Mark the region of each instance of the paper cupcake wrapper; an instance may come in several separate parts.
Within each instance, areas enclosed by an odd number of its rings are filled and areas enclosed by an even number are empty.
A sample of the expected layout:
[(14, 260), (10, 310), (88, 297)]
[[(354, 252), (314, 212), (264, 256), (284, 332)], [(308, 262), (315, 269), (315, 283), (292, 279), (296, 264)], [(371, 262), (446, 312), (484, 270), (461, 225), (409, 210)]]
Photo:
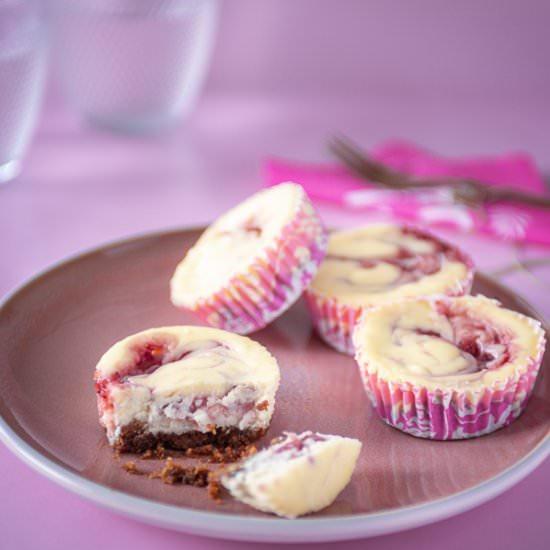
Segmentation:
[(523, 369), (519, 367), (515, 376), (479, 390), (440, 389), (430, 390), (422, 386), (385, 380), (378, 376), (378, 372), (369, 372), (368, 365), (358, 363), (366, 392), (378, 416), (389, 425), (413, 436), (438, 440), (455, 440), (471, 438), (491, 433), (508, 425), (522, 414), (533, 391), (542, 360), (545, 346), (544, 333), (537, 324), (540, 337), (536, 357), (532, 357)]
[(304, 295), (314, 327), (321, 338), (332, 347), (341, 352), (346, 354), (353, 355), (354, 351), (354, 346), (352, 340), (353, 329), (362, 314), (363, 308), (356, 307), (341, 303), (335, 298), (326, 298), (319, 295), (308, 289)]
[[(340, 352), (353, 355), (355, 350), (352, 338), (354, 328), (364, 311), (368, 310), (370, 306), (358, 306), (346, 304), (333, 297), (328, 298), (314, 292), (310, 287), (304, 294), (315, 329), (325, 342)], [(469, 267), (465, 278), (443, 292), (438, 293), (451, 297), (457, 297), (470, 293), (474, 275), (474, 266), (467, 257), (464, 263)]]
[(292, 220), (285, 226), (276, 242), (265, 250), (245, 271), (231, 278), (226, 285), (213, 295), (199, 301), (192, 307), (187, 308), (209, 325), (240, 334), (247, 334), (262, 328), (284, 312), (296, 301), (315, 274), (326, 253), (327, 243), (327, 232), (312, 205), (304, 194), (301, 204)]
[(499, 389), (485, 389), (482, 393), (465, 395), (455, 391), (429, 391), (421, 387), (414, 387), (405, 388), (371, 374), (366, 381), (365, 389), (377, 414), (389, 425), (413, 436), (438, 440), (466, 439), (490, 433), (508, 425), (522, 413), (532, 392), (539, 365), (532, 365), (527, 374)]

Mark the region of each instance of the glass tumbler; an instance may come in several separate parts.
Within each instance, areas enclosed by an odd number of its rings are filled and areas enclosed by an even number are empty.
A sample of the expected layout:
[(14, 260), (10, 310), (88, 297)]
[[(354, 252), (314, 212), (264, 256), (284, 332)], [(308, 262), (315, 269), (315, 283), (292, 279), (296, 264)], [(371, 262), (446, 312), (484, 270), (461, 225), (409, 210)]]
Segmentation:
[(31, 139), (35, 127), (43, 93), (46, 68), (46, 54), (47, 26), (40, 0), (0, 0), (0, 183), (4, 183), (17, 176), (20, 171), (22, 159)]
[(69, 103), (85, 118), (97, 124), (121, 131), (141, 133), (159, 130), (182, 118), (191, 111), (197, 99), (206, 74), (217, 28), (218, 0), (51, 0), (54, 35), (54, 61), (61, 87)]

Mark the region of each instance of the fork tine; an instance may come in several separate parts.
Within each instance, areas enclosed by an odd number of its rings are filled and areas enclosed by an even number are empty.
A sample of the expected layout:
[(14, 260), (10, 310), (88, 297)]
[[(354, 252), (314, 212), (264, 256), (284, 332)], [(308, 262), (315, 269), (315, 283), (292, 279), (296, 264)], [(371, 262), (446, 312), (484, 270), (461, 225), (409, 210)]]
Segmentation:
[(349, 168), (363, 178), (370, 179), (371, 177), (370, 171), (365, 166), (363, 160), (359, 158), (342, 143), (337, 141), (329, 143), (329, 148), (332, 153)]
[(550, 197), (531, 194), (507, 187), (493, 188), (483, 182), (468, 178), (415, 179), (401, 172), (395, 171), (372, 159), (351, 140), (344, 135), (337, 135), (330, 139), (328, 143), (329, 150), (346, 166), (360, 177), (374, 184), (378, 184), (396, 190), (445, 187), (451, 190), (455, 201), (471, 207), (481, 207), (487, 203), (497, 201), (513, 203), (517, 202), (542, 208), (550, 208)]
[(348, 166), (358, 173), (361, 176), (367, 179), (377, 182), (376, 173), (377, 171), (372, 169), (371, 165), (367, 160), (351, 142), (344, 138), (336, 137), (329, 144), (330, 150)]
[(329, 148), (331, 152), (353, 171), (361, 177), (366, 179), (375, 184), (381, 184), (388, 187), (401, 189), (408, 186), (401, 176), (388, 169), (381, 164), (371, 159), (364, 153), (349, 139), (343, 136), (336, 136), (329, 141)]
[(342, 136), (337, 136), (329, 143), (329, 147), (337, 154), (342, 154), (351, 162), (355, 165), (363, 169), (366, 168), (370, 173), (370, 163), (366, 161), (365, 155), (359, 150), (359, 148), (348, 139)]

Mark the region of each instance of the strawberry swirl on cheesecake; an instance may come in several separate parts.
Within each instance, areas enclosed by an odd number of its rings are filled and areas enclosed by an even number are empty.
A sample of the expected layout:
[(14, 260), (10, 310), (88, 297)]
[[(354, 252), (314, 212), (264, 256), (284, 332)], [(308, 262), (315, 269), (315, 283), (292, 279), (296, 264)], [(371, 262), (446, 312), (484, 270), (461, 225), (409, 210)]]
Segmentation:
[(466, 296), (458, 298), (425, 298), (403, 301), (374, 308), (363, 317), (354, 332), (357, 360), (367, 394), (380, 417), (390, 425), (415, 436), (436, 439), (463, 439), (490, 433), (509, 424), (522, 413), (532, 392), (540, 367), (545, 346), (545, 335), (538, 321), (502, 307), (498, 302), (482, 296)]
[(151, 329), (130, 336), (113, 345), (101, 358), (95, 370), (95, 380), (100, 423), (105, 429), (110, 445), (121, 451), (139, 452), (155, 448), (157, 444), (178, 449), (185, 449), (204, 445), (240, 447), (260, 438), (268, 428), (273, 413), (280, 375), (276, 360), (264, 347), (248, 338), (212, 328), (187, 326), (176, 326)]
[(326, 342), (340, 351), (353, 355), (352, 330), (364, 309), (405, 298), (435, 294), (462, 295), (469, 292), (473, 278), (473, 264), (469, 257), (455, 247), (419, 229), (391, 224), (374, 224), (359, 229), (336, 232), (330, 235), (327, 255), (305, 295), (317, 331)]

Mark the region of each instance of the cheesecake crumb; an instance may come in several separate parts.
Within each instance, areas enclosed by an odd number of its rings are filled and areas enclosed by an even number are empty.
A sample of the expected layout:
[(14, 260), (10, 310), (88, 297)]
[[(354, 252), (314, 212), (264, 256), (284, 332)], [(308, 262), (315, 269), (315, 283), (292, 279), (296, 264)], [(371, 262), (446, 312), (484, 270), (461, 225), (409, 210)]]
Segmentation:
[(134, 461), (129, 461), (122, 464), (122, 468), (127, 472), (133, 475), (144, 475), (144, 472), (140, 471), (137, 467)]

